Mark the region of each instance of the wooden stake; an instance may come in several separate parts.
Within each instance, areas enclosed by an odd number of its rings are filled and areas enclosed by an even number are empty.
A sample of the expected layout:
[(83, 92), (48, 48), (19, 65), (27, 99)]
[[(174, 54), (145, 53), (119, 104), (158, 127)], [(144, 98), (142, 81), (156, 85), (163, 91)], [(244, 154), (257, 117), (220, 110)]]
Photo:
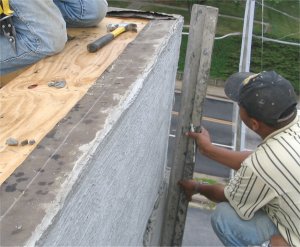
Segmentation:
[(185, 65), (183, 80), (182, 97), (181, 108), (179, 114), (179, 122), (177, 130), (175, 152), (172, 162), (173, 166), (170, 174), (170, 178), (167, 203), (161, 244), (163, 246), (181, 246), (186, 216), (188, 206), (188, 202), (183, 192), (177, 185), (178, 181), (182, 179), (191, 179), (193, 175), (195, 160), (195, 145), (194, 141), (186, 137), (185, 134), (189, 130), (192, 123), (198, 133), (201, 129), (201, 123), (203, 108), (203, 103), (206, 95), (207, 83), (209, 76), (210, 65), (218, 13), (218, 9), (208, 6), (194, 5), (192, 11)]

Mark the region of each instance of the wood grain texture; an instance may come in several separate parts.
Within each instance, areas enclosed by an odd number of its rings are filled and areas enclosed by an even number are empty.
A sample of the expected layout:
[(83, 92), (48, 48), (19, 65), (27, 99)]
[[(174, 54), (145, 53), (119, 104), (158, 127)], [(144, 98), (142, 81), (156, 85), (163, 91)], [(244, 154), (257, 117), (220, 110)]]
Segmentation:
[(173, 165), (170, 174), (170, 180), (169, 185), (167, 206), (161, 245), (164, 246), (181, 246), (183, 235), (188, 205), (188, 201), (183, 191), (178, 187), (178, 181), (182, 179), (191, 179), (194, 170), (195, 158), (195, 141), (187, 138), (184, 133), (190, 130), (190, 124), (192, 123), (198, 133), (201, 126), (203, 103), (206, 93), (207, 79), (209, 74), (211, 57), (216, 25), (218, 14), (218, 9), (212, 7), (194, 4), (192, 11), (187, 50), (186, 54), (182, 93), (181, 104), (176, 135), (176, 143), (173, 157), (171, 163)]
[[(83, 96), (105, 70), (123, 51), (129, 42), (135, 39), (138, 33), (130, 32), (123, 33), (102, 49), (95, 53), (89, 53), (86, 48), (87, 44), (106, 34), (106, 25), (110, 23), (133, 22), (138, 25), (138, 32), (147, 24), (148, 20), (134, 19), (105, 18), (96, 28), (89, 28), (69, 29), (68, 33), (75, 38), (66, 44), (65, 49), (59, 54), (44, 59), (29, 68), (0, 89), (0, 186), (26, 158), (41, 140), (72, 108)], [(11, 137), (16, 138), (20, 142), (26, 139), (36, 141), (35, 145), (15, 146), (9, 146), (4, 142)], [(47, 86), (50, 81), (65, 80), (67, 85), (63, 88), (59, 89)]]
[(0, 76), (0, 88), (1, 88), (8, 83), (18, 76), (25, 70), (26, 70), (26, 68), (22, 68), (24, 69), (21, 69), (17, 71), (4, 75)]

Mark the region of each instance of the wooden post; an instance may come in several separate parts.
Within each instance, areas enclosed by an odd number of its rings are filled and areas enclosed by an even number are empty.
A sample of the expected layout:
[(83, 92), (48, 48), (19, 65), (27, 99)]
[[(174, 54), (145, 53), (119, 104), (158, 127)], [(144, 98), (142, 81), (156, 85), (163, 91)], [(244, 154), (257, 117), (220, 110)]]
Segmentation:
[(188, 204), (188, 202), (184, 194), (177, 185), (178, 180), (192, 178), (195, 162), (195, 144), (193, 140), (189, 139), (185, 136), (185, 132), (189, 131), (192, 123), (196, 131), (200, 132), (203, 107), (203, 103), (206, 95), (207, 83), (209, 76), (210, 65), (218, 13), (218, 9), (208, 6), (194, 5), (192, 10), (190, 28), (183, 79), (182, 96), (181, 108), (179, 114), (179, 121), (177, 130), (175, 152), (172, 161), (173, 166), (171, 170), (164, 224), (161, 245), (164, 246), (181, 246)]

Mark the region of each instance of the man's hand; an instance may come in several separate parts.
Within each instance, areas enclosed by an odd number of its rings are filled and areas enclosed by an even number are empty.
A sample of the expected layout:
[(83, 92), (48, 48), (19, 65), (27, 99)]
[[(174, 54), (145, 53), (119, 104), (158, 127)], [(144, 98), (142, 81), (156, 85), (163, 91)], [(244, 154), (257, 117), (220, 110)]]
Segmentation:
[(204, 128), (202, 127), (201, 131), (200, 133), (192, 132), (187, 132), (186, 135), (191, 138), (195, 140), (200, 152), (205, 155), (206, 155), (213, 146), (211, 140), (209, 132)]
[(191, 201), (193, 195), (197, 193), (196, 190), (197, 186), (197, 182), (193, 180), (180, 180), (178, 183), (179, 186), (183, 189), (188, 200), (189, 201)]
[(206, 129), (202, 127), (202, 129), (201, 133), (191, 132), (187, 132), (186, 135), (191, 138), (195, 140), (199, 150), (202, 154), (209, 158), (226, 166), (235, 170), (237, 170), (241, 167), (241, 163), (253, 152), (249, 151), (234, 151), (224, 148), (216, 146), (212, 144), (211, 139), (209, 133)]
[(272, 247), (280, 246), (281, 247), (286, 246), (290, 246), (281, 235), (274, 235), (273, 237), (272, 235), (270, 242)]
[(189, 201), (191, 201), (193, 195), (199, 193), (206, 197), (210, 200), (216, 202), (220, 202), (227, 201), (227, 200), (224, 194), (224, 185), (220, 184), (214, 184), (212, 185), (200, 183), (193, 180), (179, 180), (178, 185), (183, 189), (188, 200)]

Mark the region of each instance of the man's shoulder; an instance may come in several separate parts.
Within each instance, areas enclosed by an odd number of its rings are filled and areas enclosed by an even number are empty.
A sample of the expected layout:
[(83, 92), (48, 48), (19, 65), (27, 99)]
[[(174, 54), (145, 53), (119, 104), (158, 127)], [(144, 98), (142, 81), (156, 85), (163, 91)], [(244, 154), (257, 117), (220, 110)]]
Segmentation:
[(293, 138), (300, 139), (300, 116), (296, 116), (294, 120), (288, 124), (281, 128), (274, 131), (266, 137), (263, 141), (261, 145), (268, 142), (272, 142), (272, 140), (277, 139), (281, 137), (289, 138)]
[[(265, 147), (266, 146), (272, 146), (280, 148), (285, 148), (292, 145), (287, 145), (285, 144), (293, 143), (293, 145), (299, 148), (300, 148), (300, 118), (297, 116), (295, 120), (292, 123), (285, 127), (275, 132), (271, 135), (263, 142), (261, 144), (258, 148), (258, 150)], [(281, 144), (286, 143), (283, 145)]]
[(292, 135), (288, 134), (287, 137), (283, 136), (279, 137), (275, 137), (269, 140), (258, 147), (243, 163), (243, 165), (248, 167), (252, 171), (259, 177), (264, 180), (273, 187), (276, 187), (277, 182), (280, 181), (278, 184), (287, 179), (290, 181), (296, 181), (295, 178), (300, 177), (300, 160), (299, 155), (300, 145), (299, 138), (298, 140)]
[(300, 166), (300, 161), (298, 153), (300, 149), (300, 133), (296, 133), (295, 131), (289, 129), (284, 132), (274, 136), (261, 144), (252, 154), (249, 158), (253, 161), (268, 163), (268, 162), (275, 163), (280, 162), (285, 163), (289, 161), (290, 159), (294, 159)]

